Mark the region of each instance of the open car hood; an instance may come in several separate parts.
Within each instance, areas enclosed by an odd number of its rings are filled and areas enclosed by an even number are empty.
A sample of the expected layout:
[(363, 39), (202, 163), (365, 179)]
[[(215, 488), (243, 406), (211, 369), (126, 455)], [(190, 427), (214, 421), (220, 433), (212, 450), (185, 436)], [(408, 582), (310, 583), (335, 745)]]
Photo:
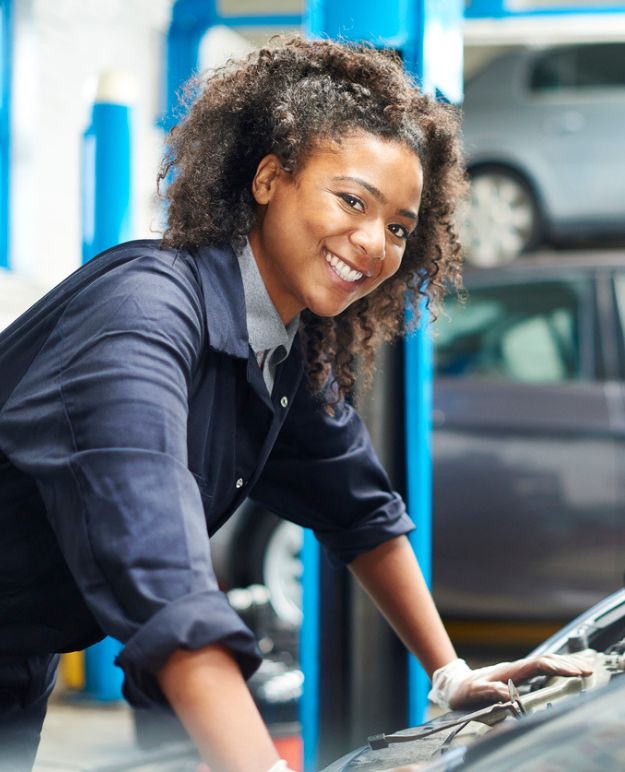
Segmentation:
[(432, 772), (462, 768), (496, 772), (544, 769), (586, 770), (596, 768), (607, 770), (625, 770), (625, 677), (625, 589), (601, 601), (535, 649), (531, 654), (586, 652), (593, 661), (594, 671), (591, 677), (536, 677), (516, 690), (512, 689), (509, 702), (488, 706), (483, 711), (457, 711), (448, 713), (418, 727), (372, 738), (371, 743), (346, 755), (326, 768), (325, 772), (372, 772), (410, 765)]

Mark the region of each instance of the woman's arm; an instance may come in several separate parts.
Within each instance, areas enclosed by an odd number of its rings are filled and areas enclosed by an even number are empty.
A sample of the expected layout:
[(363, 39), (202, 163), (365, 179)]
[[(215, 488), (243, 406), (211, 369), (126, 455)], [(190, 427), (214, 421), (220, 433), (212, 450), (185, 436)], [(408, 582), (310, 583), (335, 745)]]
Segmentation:
[(159, 683), (169, 702), (198, 748), (203, 758), (210, 766), (211, 772), (267, 772), (280, 759), (234, 658), (224, 646), (211, 645), (196, 651), (176, 650), (158, 674)]
[[(422, 575), (408, 539), (404, 535), (385, 542), (371, 550), (358, 556), (349, 566), (408, 648), (420, 661), (430, 677), (438, 669), (454, 661), (456, 655)], [(508, 679), (517, 683), (539, 674), (579, 676), (591, 674), (592, 668), (588, 662), (571, 656), (546, 655), (506, 662), (472, 671), (461, 661), (452, 667), (455, 671), (452, 677), (439, 675), (441, 683), (448, 682), (440, 691), (439, 704), (459, 708), (486, 701), (508, 699)]]
[(404, 535), (387, 541), (370, 551), (362, 554), (348, 565), (351, 570), (382, 612), (406, 646), (419, 660), (430, 677), (435, 670), (458, 657), (444, 627), (422, 574), (409, 541)]

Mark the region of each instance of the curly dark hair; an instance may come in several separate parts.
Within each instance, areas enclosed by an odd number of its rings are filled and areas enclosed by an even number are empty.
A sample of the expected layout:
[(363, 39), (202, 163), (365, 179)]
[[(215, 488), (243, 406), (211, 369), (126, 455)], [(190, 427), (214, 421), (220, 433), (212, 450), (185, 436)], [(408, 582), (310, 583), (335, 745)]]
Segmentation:
[[(193, 250), (202, 244), (231, 242), (239, 247), (256, 222), (256, 208), (250, 187), (261, 158), (274, 153), (287, 170), (296, 174), (320, 140), (338, 140), (347, 132), (369, 132), (381, 138), (405, 143), (418, 155), (423, 168), (424, 182), (418, 227), (408, 240), (402, 264), (394, 276), (334, 318), (322, 318), (307, 310), (302, 313), (302, 331), (309, 378), (315, 390), (320, 392), (332, 372), (335, 398), (341, 398), (354, 387), (358, 365), (359, 385), (370, 380), (377, 346), (405, 332), (419, 317), (419, 300), (423, 296), (434, 316), (447, 286), (460, 284), (461, 250), (454, 225), (454, 211), (467, 186), (459, 141), (459, 117), (456, 109), (424, 95), (406, 73), (397, 54), (365, 46), (338, 43), (327, 40), (309, 41), (297, 37), (278, 41), (187, 85), (186, 97), (190, 107), (184, 119), (170, 132), (168, 150), (159, 173), (159, 183), (172, 175), (165, 196), (169, 203), (168, 225), (162, 241), (169, 246)], [(406, 303), (412, 308), (412, 323), (407, 320)]]

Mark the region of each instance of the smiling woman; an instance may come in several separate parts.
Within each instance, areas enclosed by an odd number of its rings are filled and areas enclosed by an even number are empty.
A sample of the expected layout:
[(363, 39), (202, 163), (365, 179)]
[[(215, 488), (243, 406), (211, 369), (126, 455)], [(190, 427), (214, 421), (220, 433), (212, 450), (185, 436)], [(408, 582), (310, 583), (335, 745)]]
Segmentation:
[(331, 370), (341, 399), (355, 384), (355, 356), (359, 356), (359, 383), (369, 379), (377, 346), (403, 332), (407, 324), (404, 309), (406, 299), (418, 320), (418, 300), (424, 294), (435, 312), (445, 285), (459, 284), (460, 248), (454, 227), (454, 210), (466, 187), (458, 138), (457, 110), (423, 95), (409, 78), (395, 54), (362, 46), (344, 46), (328, 41), (308, 42), (295, 38), (251, 55), (243, 66), (235, 62), (188, 86), (189, 99), (195, 99), (186, 118), (174, 131), (160, 178), (165, 179), (174, 168), (177, 176), (166, 192), (170, 207), (166, 243), (189, 249), (207, 241), (241, 241), (249, 235), (260, 269), (284, 321), (301, 311), (309, 379), (321, 391)]
[(59, 652), (76, 650), (110, 634), (125, 644), (116, 662), (124, 670), (124, 694), (136, 708), (172, 707), (213, 771), (258, 772), (285, 770), (244, 683), (261, 662), (254, 638), (220, 590), (212, 567), (209, 538), (247, 498), (301, 526), (312, 529), (336, 565), (348, 565), (431, 676), (437, 701), (456, 704), (508, 692), (504, 681), (548, 668), (579, 675), (579, 666), (549, 660), (503, 666), (474, 674), (457, 658), (432, 601), (406, 536), (414, 527), (375, 454), (366, 429), (345, 396), (355, 381), (355, 357), (370, 374), (376, 345), (404, 331), (404, 300), (415, 309), (422, 295), (435, 307), (446, 283), (459, 280), (460, 247), (453, 226), (454, 208), (464, 187), (456, 111), (419, 93), (395, 56), (364, 47), (292, 39), (233, 63), (194, 87), (195, 103), (174, 133), (159, 179), (168, 178), (169, 224), (162, 240), (123, 243), (92, 259), (0, 334), (0, 527), (4, 545), (0, 567), (0, 768), (28, 769), (33, 759)]

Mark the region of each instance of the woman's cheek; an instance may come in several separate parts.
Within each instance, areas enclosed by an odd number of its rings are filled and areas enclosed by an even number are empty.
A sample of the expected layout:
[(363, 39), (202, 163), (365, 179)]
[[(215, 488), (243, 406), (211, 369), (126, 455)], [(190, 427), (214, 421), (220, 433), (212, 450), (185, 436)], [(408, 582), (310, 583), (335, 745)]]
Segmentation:
[(385, 281), (393, 276), (398, 270), (401, 264), (404, 251), (403, 248), (399, 254), (397, 250), (394, 250), (386, 259), (386, 264), (384, 267), (384, 272), (383, 281)]

